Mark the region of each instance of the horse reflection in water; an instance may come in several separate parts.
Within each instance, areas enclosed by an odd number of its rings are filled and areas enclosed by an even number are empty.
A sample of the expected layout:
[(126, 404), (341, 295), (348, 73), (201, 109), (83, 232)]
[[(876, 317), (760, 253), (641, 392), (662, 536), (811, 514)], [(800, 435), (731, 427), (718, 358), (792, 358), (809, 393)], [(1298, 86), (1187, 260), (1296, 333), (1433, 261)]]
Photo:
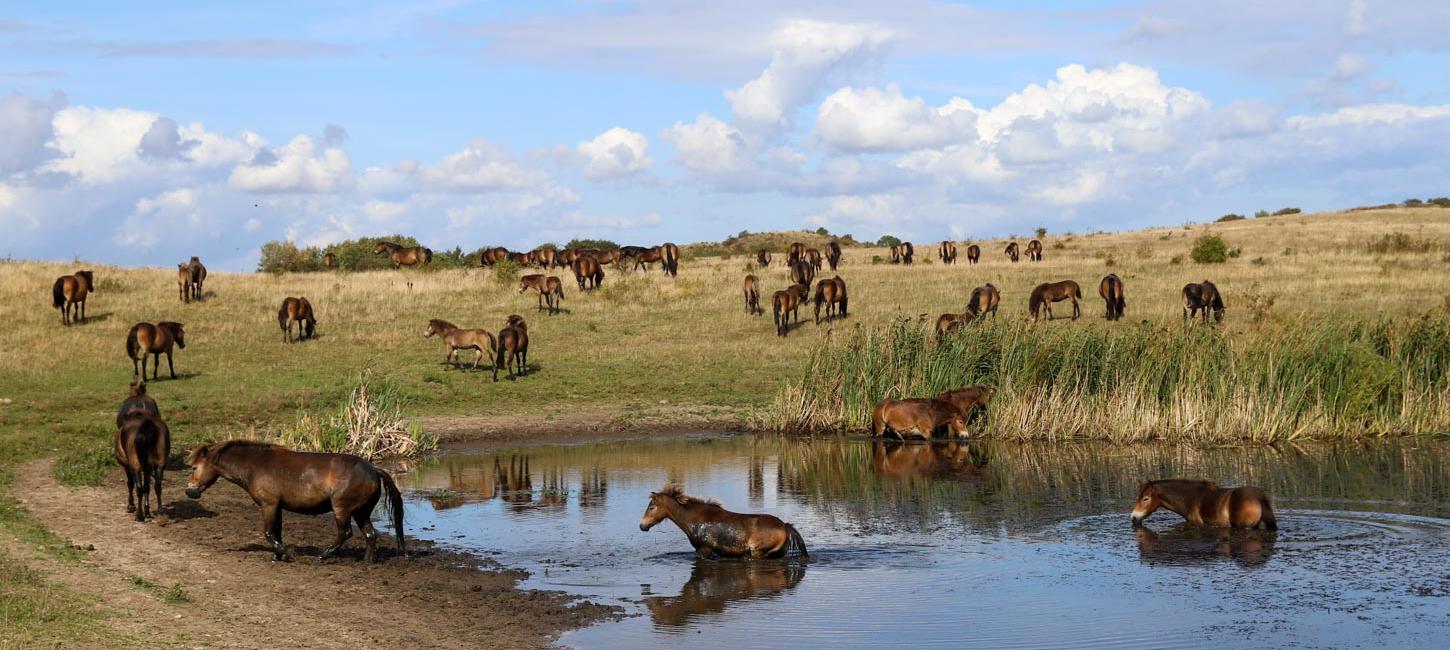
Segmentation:
[(494, 475), (498, 493), (502, 501), (508, 505), (514, 512), (523, 512), (529, 509), (534, 500), (533, 485), (529, 467), (529, 457), (509, 456), (507, 466), (497, 455), (494, 460)]
[(709, 561), (696, 559), (690, 578), (677, 597), (654, 598), (646, 601), (654, 626), (662, 628), (681, 628), (689, 625), (697, 618), (722, 613), (734, 602), (775, 596), (798, 586), (805, 573), (807, 563), (793, 560)]
[(596, 508), (604, 506), (608, 495), (608, 471), (600, 465), (594, 465), (582, 472), (578, 499), (580, 507), (585, 509)]
[(954, 441), (939, 443), (917, 444), (888, 441), (879, 441), (874, 444), (872, 452), (873, 469), (878, 474), (898, 477), (961, 478), (979, 475), (988, 462), (985, 450), (980, 447)]
[(1246, 568), (1257, 567), (1265, 564), (1274, 551), (1277, 533), (1271, 530), (1246, 530), (1223, 528), (1205, 528), (1182, 524), (1157, 533), (1145, 526), (1135, 529), (1140, 560), (1147, 564), (1188, 565), (1216, 562), (1228, 558)]

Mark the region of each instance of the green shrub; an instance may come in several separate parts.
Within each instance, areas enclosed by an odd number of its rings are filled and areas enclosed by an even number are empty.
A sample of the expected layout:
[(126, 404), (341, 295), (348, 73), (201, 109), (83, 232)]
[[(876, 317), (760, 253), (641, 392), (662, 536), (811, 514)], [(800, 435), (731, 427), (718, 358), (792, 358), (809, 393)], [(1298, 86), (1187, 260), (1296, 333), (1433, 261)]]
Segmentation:
[(400, 386), (391, 379), (374, 377), (368, 370), (350, 381), (349, 390), (332, 415), (318, 416), (304, 411), (299, 414), (295, 423), (278, 432), (279, 443), (292, 448), (313, 451), (350, 453), (369, 459), (387, 456), (413, 456), (436, 448), (438, 441), (436, 436), (424, 433), (418, 424), (403, 416), (404, 397)]
[(1263, 218), (1271, 216), (1267, 210), (1261, 209), (1255, 212), (1255, 218)]
[(1423, 200), (1412, 198), (1404, 200), (1401, 204), (1405, 207), (1421, 207), (1425, 204)]
[(1034, 232), (1037, 239), (1044, 239), (1047, 235), (1048, 230), (1044, 227), (1037, 227)]
[(1180, 255), (1175, 255), (1170, 258), (1170, 264), (1175, 265), (1180, 265), (1184, 258)]
[(894, 246), (898, 246), (902, 243), (900, 239), (892, 235), (882, 235), (877, 242), (877, 246), (887, 248)]
[(517, 280), (519, 276), (519, 268), (517, 264), (511, 260), (506, 259), (496, 262), (493, 268), (494, 279), (503, 284), (509, 284)]
[(1240, 214), (1230, 213), (1222, 216), (1215, 221), (1219, 223), (1237, 221), (1246, 219), (1246, 217)]
[(1288, 207), (1275, 211), (1271, 216), (1283, 216), (1297, 214), (1301, 213), (1301, 209), (1296, 207)]
[(621, 247), (613, 241), (602, 239), (580, 239), (576, 238), (569, 241), (564, 248), (569, 249), (597, 249), (606, 250)]
[(257, 271), (266, 273), (301, 272), (310, 272), (323, 270), (322, 251), (315, 247), (299, 248), (293, 241), (269, 241), (261, 246)]
[(1193, 261), (1200, 264), (1213, 263), (1223, 263), (1228, 259), (1229, 255), (1228, 245), (1222, 237), (1217, 235), (1203, 235), (1197, 239), (1190, 252), (1190, 256)]
[(1438, 197), (1427, 200), (1429, 204), (1434, 205), (1438, 207), (1450, 207), (1450, 197)]

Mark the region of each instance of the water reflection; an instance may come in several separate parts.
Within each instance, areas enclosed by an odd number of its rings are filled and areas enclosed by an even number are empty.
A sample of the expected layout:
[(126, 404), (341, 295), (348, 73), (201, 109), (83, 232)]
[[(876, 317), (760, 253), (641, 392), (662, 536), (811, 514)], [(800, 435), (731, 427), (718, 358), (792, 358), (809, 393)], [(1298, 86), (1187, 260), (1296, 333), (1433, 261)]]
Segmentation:
[(1229, 559), (1246, 568), (1263, 566), (1274, 552), (1278, 532), (1261, 530), (1242, 530), (1205, 528), (1182, 524), (1158, 533), (1143, 525), (1135, 529), (1140, 561), (1149, 565), (1187, 565), (1216, 563)]
[(797, 586), (806, 574), (806, 562), (798, 560), (704, 560), (696, 559), (689, 578), (678, 596), (653, 598), (646, 601), (654, 626), (667, 629), (678, 629), (689, 625), (701, 617), (722, 613), (733, 603), (755, 599), (774, 597)]
[(980, 445), (975, 446), (957, 441), (925, 443), (917, 443), (893, 441), (877, 441), (872, 448), (872, 469), (879, 474), (898, 477), (909, 476), (943, 479), (980, 476), (987, 464), (985, 449)]

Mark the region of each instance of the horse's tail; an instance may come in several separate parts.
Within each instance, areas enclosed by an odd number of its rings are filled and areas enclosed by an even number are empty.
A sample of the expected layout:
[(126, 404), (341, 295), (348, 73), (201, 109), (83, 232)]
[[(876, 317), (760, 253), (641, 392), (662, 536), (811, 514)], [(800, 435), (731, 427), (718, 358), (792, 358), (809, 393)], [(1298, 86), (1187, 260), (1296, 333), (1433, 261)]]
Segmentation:
[(844, 317), (848, 315), (848, 297), (843, 291), (840, 301), (840, 316)]
[(1041, 306), (1043, 302), (1043, 296), (1041, 291), (1034, 291), (1031, 295), (1029, 301), (1029, 309), (1034, 318), (1038, 315)]
[(126, 349), (129, 357), (134, 360), (139, 358), (140, 351), (140, 347), (137, 335), (138, 326), (133, 326), (128, 333), (126, 341)]
[(285, 329), (287, 328), (288, 314), (287, 305), (285, 301), (284, 302), (279, 309), (277, 318), (279, 326), (279, 328)]
[(802, 557), (808, 557), (808, 552), (804, 540), (796, 528), (790, 524), (786, 524), (788, 535), (788, 547), (796, 549)]
[(378, 470), (380, 483), (387, 497), (387, 509), (390, 514), (400, 554), (406, 557), (406, 552), (404, 532), (404, 506), (402, 496), (391, 475), (384, 470)]
[(666, 269), (673, 277), (677, 272), (677, 260), (675, 256), (673, 246), (668, 245), (664, 247), (665, 259), (665, 265)]
[(57, 278), (53, 286), (53, 307), (59, 309), (65, 304), (64, 287), (64, 283), (65, 277)]
[(779, 333), (781, 328), (782, 308), (781, 301), (772, 297), (772, 303), (773, 317), (777, 329), (777, 333)]

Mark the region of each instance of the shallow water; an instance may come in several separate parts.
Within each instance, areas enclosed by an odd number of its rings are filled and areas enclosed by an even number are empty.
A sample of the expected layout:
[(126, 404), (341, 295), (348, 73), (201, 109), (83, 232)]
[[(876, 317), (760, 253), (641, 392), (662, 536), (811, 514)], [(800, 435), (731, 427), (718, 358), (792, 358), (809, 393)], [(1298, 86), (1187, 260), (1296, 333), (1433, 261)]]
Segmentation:
[[(529, 448), (481, 454), (454, 453), (416, 468), (408, 477), (410, 529), (422, 537), (489, 555), (504, 564), (533, 572), (524, 586), (560, 590), (624, 605), (637, 616), (566, 634), (561, 642), (572, 647), (860, 647), (909, 644), (914, 647), (1446, 647), (1450, 636), (1450, 461), (1450, 443), (1430, 441), (1222, 449), (1082, 444), (988, 444), (884, 445), (867, 441), (726, 437)], [(650, 492), (672, 481), (694, 495), (718, 498), (730, 510), (773, 513), (799, 527), (810, 549), (809, 560), (698, 561), (682, 532), (666, 521), (646, 533), (637, 528)], [(1191, 530), (1165, 510), (1134, 531), (1127, 514), (1140, 480), (1170, 476), (1212, 478), (1222, 485), (1259, 484), (1275, 496), (1279, 532)]]

